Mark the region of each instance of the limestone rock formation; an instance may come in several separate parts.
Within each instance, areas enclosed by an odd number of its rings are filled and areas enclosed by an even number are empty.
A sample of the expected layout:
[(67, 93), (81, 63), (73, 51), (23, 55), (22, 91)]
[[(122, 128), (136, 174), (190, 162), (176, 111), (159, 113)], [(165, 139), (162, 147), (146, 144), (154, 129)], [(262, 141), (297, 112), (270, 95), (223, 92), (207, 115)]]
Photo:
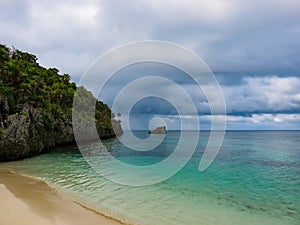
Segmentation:
[[(0, 161), (7, 161), (20, 159), (40, 154), (58, 145), (75, 142), (74, 131), (72, 125), (73, 105), (75, 93), (80, 93), (79, 100), (79, 106), (83, 112), (76, 123), (81, 129), (84, 141), (92, 141), (93, 137), (107, 138), (114, 137), (123, 133), (120, 122), (111, 119), (111, 111), (107, 105), (94, 97), (92, 93), (87, 90), (83, 87), (77, 87), (68, 74), (59, 75), (59, 70), (55, 68), (43, 68), (37, 61), (37, 57), (29, 53), (23, 52), (14, 48), (10, 48), (0, 44)], [(89, 128), (92, 123), (96, 128), (97, 134), (92, 136)], [(86, 117), (84, 113), (87, 105), (93, 114)]]
[[(72, 126), (71, 118), (66, 115), (62, 115), (58, 118), (56, 118), (52, 115), (47, 123), (50, 124), (55, 124), (55, 128), (50, 130), (45, 123), (42, 109), (36, 108), (29, 105), (24, 105), (23, 109), (18, 113), (8, 115), (8, 108), (2, 95), (0, 97), (0, 108), (1, 112), (0, 121), (2, 125), (0, 127), (0, 161), (7, 161), (16, 160), (40, 154), (58, 145), (71, 143), (75, 142)], [(109, 138), (121, 135), (123, 133), (120, 121), (113, 121), (112, 122), (114, 129), (97, 126), (98, 134), (100, 138)], [(84, 133), (87, 134), (86, 139), (88, 141), (93, 141), (88, 139), (88, 130)], [(86, 125), (83, 122), (82, 126)]]
[(167, 132), (166, 126), (160, 126), (162, 127), (157, 127), (157, 128), (153, 130), (149, 130), (148, 133), (151, 134), (166, 134)]

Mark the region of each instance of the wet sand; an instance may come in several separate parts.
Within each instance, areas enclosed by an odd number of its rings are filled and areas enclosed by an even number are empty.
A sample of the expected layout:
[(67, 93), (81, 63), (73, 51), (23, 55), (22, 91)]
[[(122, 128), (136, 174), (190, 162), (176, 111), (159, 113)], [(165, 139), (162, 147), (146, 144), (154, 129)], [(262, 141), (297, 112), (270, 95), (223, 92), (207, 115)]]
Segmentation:
[(74, 202), (69, 198), (60, 193), (55, 189), (51, 187), (46, 183), (40, 180), (21, 175), (10, 171), (9, 170), (0, 168), (0, 224), (3, 225), (70, 225), (120, 225), (122, 223), (93, 211), (86, 208)]

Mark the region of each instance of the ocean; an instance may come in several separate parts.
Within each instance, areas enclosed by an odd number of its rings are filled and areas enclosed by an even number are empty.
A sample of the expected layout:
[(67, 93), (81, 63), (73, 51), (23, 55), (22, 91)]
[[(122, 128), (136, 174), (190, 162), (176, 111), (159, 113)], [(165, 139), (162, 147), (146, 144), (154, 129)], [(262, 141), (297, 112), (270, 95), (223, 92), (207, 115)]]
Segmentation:
[[(18, 171), (41, 179), (61, 190), (77, 201), (91, 208), (110, 216), (115, 217), (132, 224), (159, 225), (169, 224), (176, 225), (192, 225), (211, 224), (216, 225), (265, 224), (296, 225), (300, 224), (300, 131), (227, 131), (221, 148), (215, 160), (207, 170), (200, 172), (198, 166), (209, 136), (209, 131), (201, 131), (196, 151), (186, 165), (178, 172), (167, 180), (151, 185), (139, 187), (134, 187), (115, 183), (95, 171), (86, 161), (76, 146), (68, 146), (60, 147), (46, 154), (15, 162), (7, 163), (7, 165)], [(131, 165), (140, 166), (150, 165), (160, 162), (171, 154), (178, 142), (180, 135), (180, 131), (170, 131), (159, 146), (150, 151), (133, 151), (122, 145), (116, 138), (103, 141), (105, 146), (116, 159)], [(184, 131), (189, 133), (184, 141), (184, 148), (189, 148), (190, 139), (198, 134), (191, 131)], [(135, 135), (141, 138), (147, 138), (147, 131), (136, 131)], [(122, 176), (126, 177), (126, 171), (122, 171)], [(89, 146), (92, 152), (93, 145)]]

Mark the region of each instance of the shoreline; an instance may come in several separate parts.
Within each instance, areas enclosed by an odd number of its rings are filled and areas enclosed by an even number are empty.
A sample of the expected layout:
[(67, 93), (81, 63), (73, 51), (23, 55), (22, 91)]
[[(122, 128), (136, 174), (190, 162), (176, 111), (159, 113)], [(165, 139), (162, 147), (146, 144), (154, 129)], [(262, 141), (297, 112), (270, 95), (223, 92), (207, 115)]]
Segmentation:
[(10, 168), (0, 167), (0, 195), (1, 199), (0, 210), (0, 221), (1, 225), (19, 224), (32, 225), (34, 220), (36, 224), (55, 225), (71, 225), (75, 224), (104, 225), (118, 225), (122, 224), (129, 225), (129, 224), (117, 218), (107, 215), (85, 205), (72, 198), (67, 194), (63, 193), (59, 190), (46, 182), (40, 179), (24, 174), (15, 171)]

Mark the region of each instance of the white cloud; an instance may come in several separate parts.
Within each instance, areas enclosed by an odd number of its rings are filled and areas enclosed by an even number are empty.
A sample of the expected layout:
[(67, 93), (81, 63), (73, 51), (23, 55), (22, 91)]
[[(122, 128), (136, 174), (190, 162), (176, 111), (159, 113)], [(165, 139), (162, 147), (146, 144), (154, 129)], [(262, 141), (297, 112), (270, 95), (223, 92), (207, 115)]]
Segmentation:
[(214, 71), (287, 72), (299, 72), (299, 40), (300, 2), (296, 0), (248, 1), (231, 0), (227, 1), (219, 0), (204, 1), (194, 0), (183, 1), (163, 0), (143, 0), (134, 2), (109, 0), (99, 0), (35, 1), (11, 1), (0, 1), (0, 23), (1, 27), (0, 36), (4, 44), (11, 45), (36, 54), (45, 66), (57, 67), (64, 72), (70, 72), (76, 81), (87, 66), (96, 58), (117, 45), (127, 42), (148, 39), (157, 39), (173, 41), (191, 48), (204, 58)]
[(205, 1), (193, 0), (187, 1), (181, 0), (177, 0), (175, 5), (173, 0), (149, 0), (148, 4), (152, 6), (152, 10), (153, 10), (162, 17), (166, 20), (172, 21), (171, 20), (179, 21), (188, 20), (186, 21), (195, 20), (201, 22), (205, 22), (222, 23), (226, 20), (232, 18), (236, 9), (235, 4), (231, 1), (215, 0)]
[[(269, 129), (300, 129), (300, 103), (299, 98), (300, 78), (294, 77), (278, 77), (272, 76), (270, 77), (245, 77), (241, 85), (227, 86), (223, 87), (229, 115), (200, 115), (203, 113), (210, 113), (207, 102), (197, 100), (197, 89), (191, 85), (185, 85), (189, 94), (193, 97), (194, 102), (197, 106), (200, 120), (205, 124), (200, 125), (208, 129), (211, 118), (223, 120), (227, 119), (229, 129), (243, 129), (259, 127), (262, 129), (265, 125)], [(178, 116), (178, 115), (168, 115), (168, 109), (165, 105), (154, 102), (148, 101), (146, 105), (142, 105), (139, 109), (142, 117), (135, 115), (135, 124), (143, 124), (146, 117), (151, 118), (151, 113), (147, 115), (146, 106), (152, 109), (152, 115), (157, 107), (162, 114), (158, 115), (166, 119), (168, 127), (175, 129), (180, 126), (180, 120), (183, 120), (192, 129), (195, 116), (188, 114)], [(136, 92), (143, 92), (147, 88), (147, 94), (152, 87), (155, 93), (159, 93), (163, 96), (174, 96), (173, 100), (181, 107), (187, 107), (181, 95), (174, 91), (176, 87), (168, 86), (162, 86), (158, 84), (149, 85), (145, 84), (141, 89), (132, 90), (131, 95), (136, 95)], [(131, 100), (130, 95), (126, 95), (126, 99), (121, 103), (127, 105)]]
[(226, 100), (228, 108), (228, 113), (241, 112), (262, 112), (295, 111), (300, 111), (300, 100), (299, 96), (300, 82), (300, 78), (296, 77), (279, 77), (274, 76), (270, 77), (244, 77), (244, 83), (238, 86), (227, 86), (223, 87), (224, 93)]
[[(238, 129), (245, 130), (250, 129), (275, 129), (273, 130), (282, 129), (299, 129), (300, 125), (300, 114), (253, 114), (252, 117), (234, 116), (226, 116), (216, 115), (212, 116), (208, 115), (203, 115), (198, 117), (200, 122), (200, 130), (209, 130), (210, 128), (211, 119), (224, 121), (225, 118), (227, 120), (227, 124), (226, 128), (229, 130)], [(155, 117), (159, 117), (164, 120), (169, 130), (173, 130), (180, 129), (180, 125), (181, 121), (185, 124), (186, 130), (193, 130), (195, 127), (195, 116), (184, 116), (186, 115), (179, 116), (161, 115)], [(124, 128), (125, 130), (132, 129), (148, 129), (148, 125), (147, 122), (151, 119), (151, 115), (143, 115), (139, 117), (131, 117), (132, 121), (130, 128), (126, 126)], [(122, 117), (120, 121), (124, 121), (126, 117)]]
[[(99, 0), (34, 1), (0, 0), (0, 36), (2, 43), (36, 54), (39, 58), (39, 62), (46, 67), (58, 67), (62, 73), (71, 73), (73, 79), (77, 81), (87, 67), (98, 57), (115, 46), (128, 42), (147, 39), (156, 39), (172, 41), (190, 48), (200, 55), (214, 71), (257, 73), (269, 75), (263, 77), (245, 77), (242, 84), (233, 86), (223, 86), (228, 112), (234, 114), (252, 113), (252, 117), (234, 116), (228, 117), (231, 123), (238, 123), (261, 124), (265, 123), (280, 124), (298, 121), (294, 115), (298, 115), (300, 110), (300, 60), (300, 38), (300, 0), (269, 0), (265, 1), (213, 0), (209, 1), (191, 0), (148, 0), (134, 1)], [(196, 89), (190, 86), (190, 94), (196, 98), (199, 112), (208, 112), (208, 106)], [(176, 96), (176, 100), (184, 107), (185, 103), (180, 96)], [(174, 95), (171, 88), (164, 88), (165, 94)], [(282, 74), (288, 77), (271, 76), (268, 74)]]

